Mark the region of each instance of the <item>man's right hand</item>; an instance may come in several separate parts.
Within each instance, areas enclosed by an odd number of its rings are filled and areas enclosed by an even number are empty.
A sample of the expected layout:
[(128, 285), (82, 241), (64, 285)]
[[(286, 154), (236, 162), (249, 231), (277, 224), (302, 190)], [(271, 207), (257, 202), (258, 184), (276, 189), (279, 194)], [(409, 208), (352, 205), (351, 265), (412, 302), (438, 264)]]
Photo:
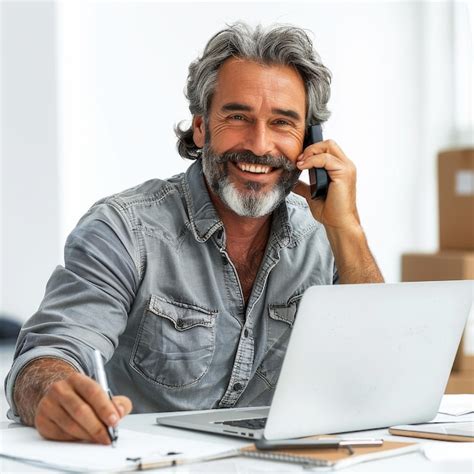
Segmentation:
[(97, 382), (85, 375), (79, 373), (70, 365), (63, 361), (45, 358), (36, 360), (29, 364), (20, 374), (15, 384), (14, 396), (16, 405), (23, 422), (30, 425), (34, 425), (40, 434), (47, 439), (66, 441), (80, 440), (104, 444), (111, 443), (105, 426), (116, 426), (120, 419), (127, 415), (132, 410), (132, 404), (129, 398), (124, 396), (113, 396), (113, 403)]

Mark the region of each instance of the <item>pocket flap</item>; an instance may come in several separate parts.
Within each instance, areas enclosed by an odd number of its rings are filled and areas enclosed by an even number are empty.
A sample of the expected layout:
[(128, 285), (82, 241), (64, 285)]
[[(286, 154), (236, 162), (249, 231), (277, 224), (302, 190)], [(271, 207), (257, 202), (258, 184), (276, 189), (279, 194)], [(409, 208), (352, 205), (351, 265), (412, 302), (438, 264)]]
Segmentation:
[(209, 310), (204, 308), (189, 304), (173, 301), (168, 301), (155, 295), (152, 295), (148, 305), (148, 311), (156, 315), (166, 318), (172, 322), (177, 330), (186, 330), (196, 326), (213, 327), (217, 311), (215, 310)]
[(271, 318), (275, 320), (282, 321), (292, 326), (294, 322), (296, 313), (296, 303), (289, 306), (285, 305), (269, 305), (269, 314)]
[(282, 321), (288, 324), (292, 327), (294, 323), (298, 306), (298, 304), (302, 297), (302, 295), (298, 295), (290, 299), (287, 304), (273, 304), (269, 305), (269, 314), (271, 318), (275, 320)]

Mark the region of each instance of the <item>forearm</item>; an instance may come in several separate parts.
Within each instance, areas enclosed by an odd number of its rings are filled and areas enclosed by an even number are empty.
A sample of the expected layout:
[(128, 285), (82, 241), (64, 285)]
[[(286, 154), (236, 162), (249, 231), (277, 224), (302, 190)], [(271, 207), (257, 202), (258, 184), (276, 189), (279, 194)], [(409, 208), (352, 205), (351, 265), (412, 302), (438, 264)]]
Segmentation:
[(328, 238), (335, 257), (336, 266), (338, 271), (340, 283), (383, 283), (384, 279), (370, 250), (364, 233), (362, 227), (355, 226), (345, 230), (335, 229), (326, 227)]
[(42, 358), (31, 361), (20, 373), (15, 382), (13, 394), (15, 404), (19, 415), (23, 423), (30, 426), (34, 425), (36, 411), (38, 404), (51, 385), (55, 382), (64, 379), (78, 371), (73, 366), (62, 360), (54, 358)]

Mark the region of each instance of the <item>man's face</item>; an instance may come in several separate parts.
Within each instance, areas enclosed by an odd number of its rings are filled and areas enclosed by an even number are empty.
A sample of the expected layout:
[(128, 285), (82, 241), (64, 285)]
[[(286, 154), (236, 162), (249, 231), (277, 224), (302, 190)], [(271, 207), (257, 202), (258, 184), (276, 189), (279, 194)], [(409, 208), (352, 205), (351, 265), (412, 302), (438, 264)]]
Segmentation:
[(305, 128), (306, 96), (303, 80), (295, 70), (286, 66), (265, 66), (249, 61), (234, 58), (226, 61), (219, 71), (215, 90), (206, 124), (200, 116), (194, 119), (194, 139), (197, 145), (203, 148), (202, 158), (205, 177), (213, 192), (230, 208), (239, 215), (257, 217), (269, 214), (284, 199), (298, 179), (300, 172), (294, 164), (302, 150)]

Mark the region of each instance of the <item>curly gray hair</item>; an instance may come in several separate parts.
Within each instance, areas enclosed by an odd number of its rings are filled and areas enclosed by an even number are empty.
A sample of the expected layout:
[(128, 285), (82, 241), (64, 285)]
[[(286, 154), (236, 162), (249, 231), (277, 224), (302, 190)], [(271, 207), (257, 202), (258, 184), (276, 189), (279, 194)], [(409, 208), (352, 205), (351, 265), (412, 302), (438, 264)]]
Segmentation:
[[(253, 29), (243, 22), (237, 22), (220, 31), (209, 40), (202, 56), (190, 64), (185, 95), (189, 102), (189, 109), (192, 115), (202, 115), (206, 119), (216, 85), (218, 71), (221, 65), (229, 58), (236, 57), (270, 65), (275, 64), (294, 67), (302, 77), (306, 88), (307, 102), (306, 125), (327, 121), (330, 115), (327, 105), (330, 95), (331, 73), (322, 63), (308, 34), (301, 28), (285, 25), (275, 25), (267, 29), (260, 25)], [(194, 144), (192, 127), (182, 128), (183, 121), (174, 128), (178, 138), (177, 145), (179, 154), (184, 158), (195, 159), (200, 155), (200, 149)]]

